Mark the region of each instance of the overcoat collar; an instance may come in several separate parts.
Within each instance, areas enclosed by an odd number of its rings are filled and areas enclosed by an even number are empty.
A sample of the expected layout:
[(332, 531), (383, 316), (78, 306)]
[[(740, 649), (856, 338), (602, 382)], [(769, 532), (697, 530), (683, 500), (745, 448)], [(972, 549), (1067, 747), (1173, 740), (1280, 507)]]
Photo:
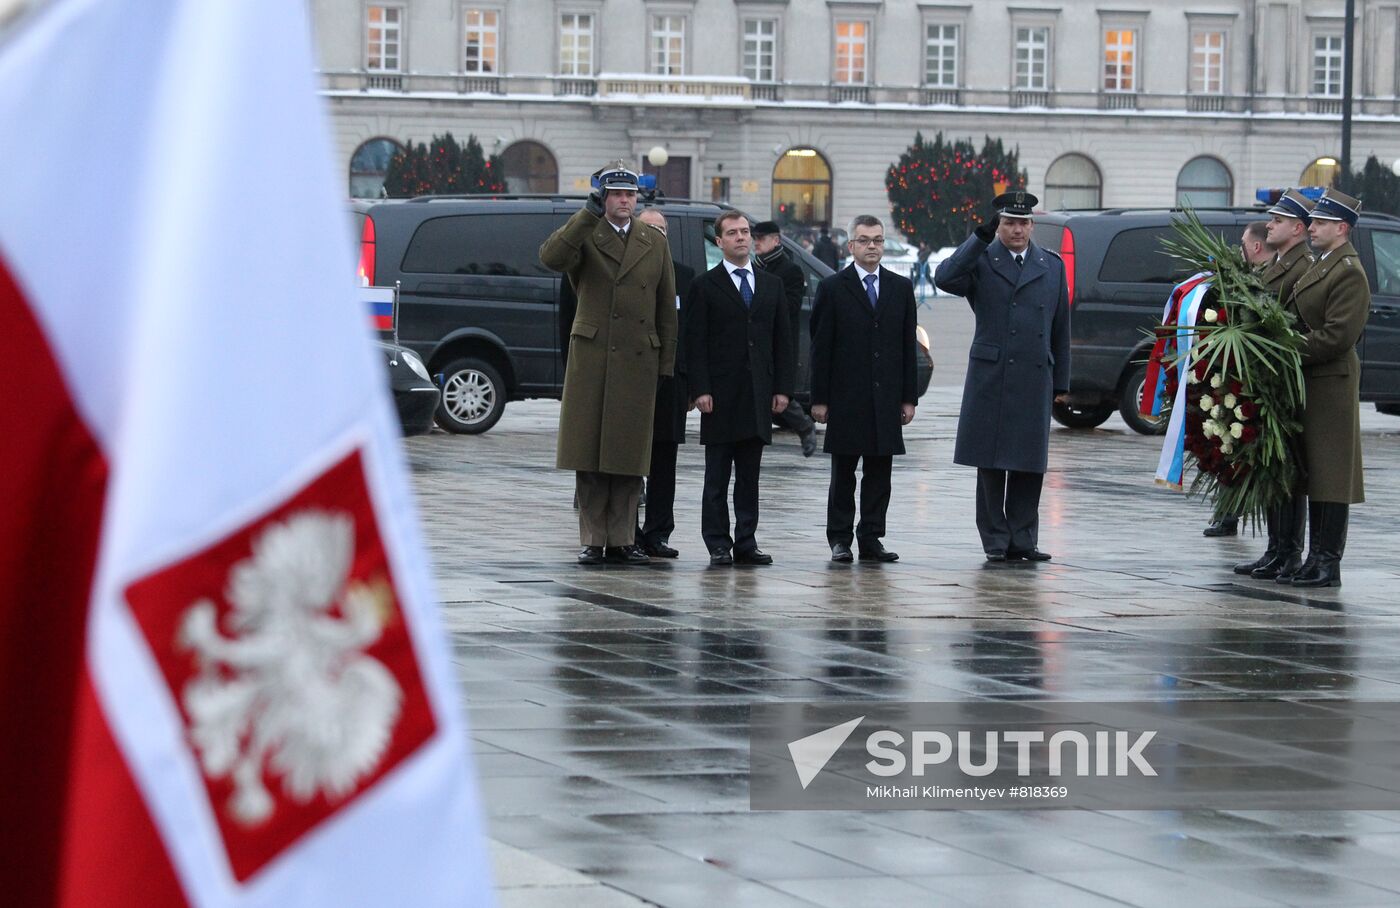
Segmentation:
[(848, 291), (859, 304), (860, 309), (873, 317), (885, 303), (888, 298), (887, 289), (890, 283), (887, 278), (892, 272), (880, 265), (877, 265), (878, 285), (877, 303), (873, 310), (869, 304), (868, 295), (859, 272), (853, 263), (846, 266), (841, 272)]
[(634, 217), (630, 221), (627, 240), (625, 244), (614, 226), (605, 218), (600, 218), (594, 233), (594, 242), (599, 251), (618, 262), (619, 266), (617, 277), (620, 278), (645, 257), (652, 247), (655, 240), (648, 230), (638, 228), (643, 224)]
[(1032, 242), (1028, 245), (1023, 255), (1023, 264), (1018, 266), (1011, 251), (1001, 243), (999, 238), (987, 247), (987, 252), (993, 271), (1018, 288), (1039, 278), (1049, 271), (1049, 264), (1046, 258), (1046, 253)]
[[(712, 281), (739, 310), (746, 313), (750, 312), (750, 307), (746, 306), (728, 270), (722, 261), (707, 273), (708, 279)], [(749, 268), (751, 285), (755, 292), (754, 305), (758, 305), (757, 290), (757, 282), (752, 263)]]
[[(1296, 283), (1293, 290), (1294, 299), (1305, 289), (1324, 280), (1333, 269), (1339, 267), (1359, 267), (1359, 256), (1353, 245), (1348, 241), (1335, 249), (1323, 259), (1319, 257), (1312, 266)], [(1352, 259), (1348, 264), (1342, 264), (1346, 258)]]

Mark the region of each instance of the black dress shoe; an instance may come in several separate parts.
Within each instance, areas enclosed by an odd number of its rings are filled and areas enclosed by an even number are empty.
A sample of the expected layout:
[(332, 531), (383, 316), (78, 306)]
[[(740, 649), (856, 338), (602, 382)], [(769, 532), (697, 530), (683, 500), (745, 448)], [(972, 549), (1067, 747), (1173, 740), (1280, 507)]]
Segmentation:
[(725, 566), (734, 564), (734, 559), (730, 551), (724, 547), (719, 547), (712, 550), (710, 554), (710, 564), (716, 566)]
[(1046, 562), (1052, 559), (1051, 555), (1034, 548), (1026, 551), (1021, 551), (1009, 550), (1006, 554), (1006, 560), (1023, 560), (1035, 562)]
[(837, 543), (831, 546), (831, 561), (841, 563), (849, 563), (853, 561), (853, 555), (849, 545), (844, 543)]
[(577, 558), (578, 563), (584, 565), (591, 565), (602, 564), (605, 558), (604, 551), (604, 547), (592, 545), (582, 547), (579, 552)]
[(634, 544), (627, 546), (605, 548), (605, 559), (608, 563), (633, 565), (650, 563), (650, 558), (638, 545)]
[(738, 564), (761, 565), (770, 565), (774, 562), (772, 556), (762, 552), (759, 548), (755, 548), (742, 552), (735, 552), (733, 556), (733, 563)]
[(1210, 537), (1220, 537), (1233, 536), (1237, 535), (1238, 529), (1238, 518), (1231, 517), (1210, 523), (1203, 532), (1203, 536)]
[(987, 562), (995, 563), (999, 563), (1007, 561), (1007, 554), (1004, 552), (998, 551), (986, 552), (986, 558)]
[(677, 558), (679, 554), (677, 549), (670, 547), (666, 542), (660, 542), (656, 543), (642, 543), (642, 549), (648, 556), (664, 558)]
[(859, 561), (872, 561), (889, 563), (899, 560), (898, 554), (885, 549), (882, 544), (877, 541), (870, 545), (860, 547), (859, 554)]

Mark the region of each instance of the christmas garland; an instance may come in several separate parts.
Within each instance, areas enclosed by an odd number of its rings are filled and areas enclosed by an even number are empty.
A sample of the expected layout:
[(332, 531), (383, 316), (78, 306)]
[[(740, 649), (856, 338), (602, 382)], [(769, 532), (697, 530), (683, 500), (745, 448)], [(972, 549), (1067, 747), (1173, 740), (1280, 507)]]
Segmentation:
[[(1300, 354), (1303, 338), (1294, 328), (1295, 317), (1273, 297), (1234, 247), (1202, 223), (1189, 208), (1174, 224), (1178, 237), (1164, 241), (1165, 250), (1195, 270), (1214, 273), (1196, 321), (1186, 363), (1168, 356), (1167, 394), (1184, 408), (1184, 455), (1198, 468), (1189, 491), (1212, 501), (1215, 519), (1238, 514), (1257, 521), (1276, 505), (1290, 497), (1299, 479), (1301, 458), (1295, 453), (1304, 393)], [(1181, 375), (1186, 377), (1186, 387), (1178, 390)]]

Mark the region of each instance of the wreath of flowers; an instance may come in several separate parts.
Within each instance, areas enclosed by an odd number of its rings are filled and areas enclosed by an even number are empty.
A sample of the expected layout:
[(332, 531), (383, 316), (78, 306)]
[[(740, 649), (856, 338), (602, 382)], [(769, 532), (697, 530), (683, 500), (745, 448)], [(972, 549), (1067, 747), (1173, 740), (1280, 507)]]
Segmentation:
[(1174, 224), (1179, 237), (1163, 241), (1168, 252), (1197, 271), (1213, 271), (1212, 283), (1199, 310), (1186, 364), (1177, 356), (1169, 361), (1172, 367), (1165, 390), (1169, 400), (1175, 400), (1180, 376), (1185, 375), (1184, 453), (1197, 468), (1189, 492), (1210, 499), (1216, 519), (1239, 514), (1256, 521), (1291, 495), (1300, 475), (1301, 458), (1295, 455), (1304, 393), (1300, 354), (1302, 336), (1294, 329), (1295, 317), (1270, 293), (1234, 247), (1202, 223), (1189, 208)]

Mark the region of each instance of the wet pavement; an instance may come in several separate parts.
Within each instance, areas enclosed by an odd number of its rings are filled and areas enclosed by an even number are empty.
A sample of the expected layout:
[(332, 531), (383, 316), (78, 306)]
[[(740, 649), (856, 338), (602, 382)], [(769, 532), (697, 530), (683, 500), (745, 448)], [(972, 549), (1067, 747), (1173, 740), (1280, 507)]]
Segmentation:
[(1151, 483), (1160, 442), (1131, 433), (1116, 416), (1095, 432), (1053, 429), (1039, 547), (1056, 555), (1050, 564), (985, 565), (973, 524), (973, 471), (951, 464), (967, 323), (948, 301), (933, 322), (938, 373), (906, 435), (909, 455), (896, 459), (887, 546), (902, 555), (895, 565), (832, 565), (823, 537), (827, 459), (803, 459), (794, 436), (780, 433), (764, 456), (758, 541), (775, 565), (710, 568), (698, 534), (703, 452), (695, 443), (681, 448), (677, 497), (679, 560), (642, 567), (579, 568), (571, 474), (553, 470), (556, 402), (511, 403), (499, 425), (483, 437), (433, 435), (406, 442), (465, 697), (490, 834), (515, 868), (501, 884), (505, 905), (823, 906), (902, 905), (1368, 906), (1400, 904), (1400, 812), (1162, 811), (944, 811), (750, 812), (747, 707), (754, 702), (1213, 699), (1400, 699), (1400, 560), (1394, 556), (1400, 421), (1363, 407), (1368, 502), (1354, 508), (1341, 589), (1306, 592), (1237, 577), (1228, 567), (1263, 550), (1261, 538), (1204, 539), (1205, 506)]

